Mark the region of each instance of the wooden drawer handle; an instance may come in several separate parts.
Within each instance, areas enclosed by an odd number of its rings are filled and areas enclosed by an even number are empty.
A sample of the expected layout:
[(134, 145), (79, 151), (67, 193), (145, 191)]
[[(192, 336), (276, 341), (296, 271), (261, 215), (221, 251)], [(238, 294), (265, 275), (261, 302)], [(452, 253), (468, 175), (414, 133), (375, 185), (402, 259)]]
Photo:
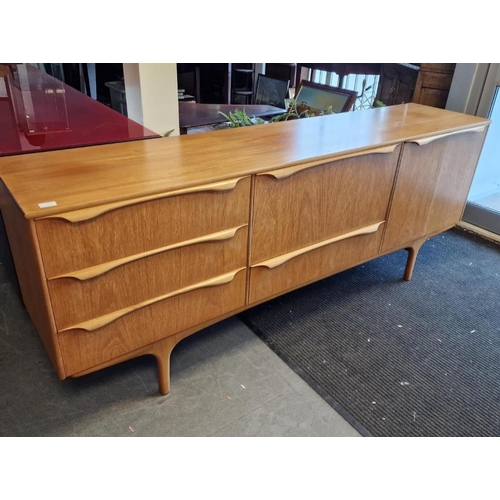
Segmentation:
[(345, 159), (372, 154), (386, 154), (394, 152), (399, 143), (392, 145), (366, 150), (356, 152), (330, 158), (325, 158), (311, 162), (303, 163), (289, 167), (257, 174), (259, 176), (270, 176), (279, 179), (285, 178), (302, 171), (316, 166)]
[(116, 268), (124, 265), (147, 257), (179, 248), (190, 246), (197, 244), (211, 242), (227, 240), (233, 238), (238, 230), (249, 225), (245, 224), (240, 226), (226, 230), (185, 241), (138, 254), (119, 259), (109, 262), (72, 272), (48, 278), (49, 282), (51, 280), (66, 278), (72, 278), (83, 281), (102, 275)]
[(347, 233), (338, 236), (300, 249), (262, 262), (251, 266), (252, 268), (261, 267), (265, 267), (272, 269), (277, 267), (296, 257), (325, 246), (340, 241), (360, 235), (370, 234), (376, 232), (378, 229), (385, 221), (381, 221), (372, 225), (364, 227), (354, 231)]
[(415, 143), (419, 145), (425, 145), (440, 139), (451, 136), (470, 132), (474, 132), (478, 133), (484, 131), (486, 127), (482, 125), (481, 127), (477, 127), (469, 129), (452, 132), (444, 134), (437, 135), (420, 139), (410, 140), (407, 142)]
[(111, 211), (128, 206), (149, 201), (180, 195), (204, 192), (213, 192), (226, 191), (234, 189), (238, 182), (247, 176), (235, 179), (199, 186), (154, 195), (103, 205), (57, 214), (45, 216), (37, 220), (50, 219), (62, 219), (67, 221), (73, 223), (89, 220)]
[(226, 284), (232, 281), (237, 274), (246, 268), (239, 269), (202, 282), (197, 283), (169, 293), (113, 312), (97, 318), (92, 319), (64, 329), (60, 330), (60, 332), (77, 329), (89, 331), (93, 331), (103, 327), (128, 314), (148, 306), (159, 302), (185, 293), (204, 288)]

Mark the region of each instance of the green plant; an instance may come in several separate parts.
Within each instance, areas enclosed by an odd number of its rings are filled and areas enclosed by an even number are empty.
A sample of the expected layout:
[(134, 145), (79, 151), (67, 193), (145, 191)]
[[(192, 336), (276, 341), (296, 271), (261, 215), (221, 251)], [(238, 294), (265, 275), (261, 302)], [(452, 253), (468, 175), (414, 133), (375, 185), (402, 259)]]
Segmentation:
[(237, 109), (227, 114), (220, 111), (218, 112), (226, 118), (227, 122), (219, 124), (215, 127), (216, 129), (231, 128), (235, 128), (249, 126), (266, 123), (263, 119), (254, 116), (252, 117), (248, 116), (248, 115), (244, 109), (242, 110)]
[(285, 113), (276, 116), (271, 119), (270, 122), (275, 122), (312, 117), (332, 114), (336, 113), (333, 110), (332, 105), (325, 110), (321, 110), (317, 108), (313, 108), (309, 106), (303, 102), (298, 104), (295, 99), (291, 99), (289, 103), (287, 111)]
[(234, 128), (256, 125), (267, 123), (271, 123), (311, 117), (331, 114), (335, 113), (331, 106), (325, 110), (321, 110), (316, 108), (312, 108), (305, 103), (298, 104), (295, 100), (291, 99), (287, 110), (284, 114), (277, 115), (267, 121), (255, 116), (250, 117), (245, 110), (235, 109), (234, 111), (227, 114), (220, 111), (218, 112), (228, 121), (217, 125), (213, 128), (217, 129)]

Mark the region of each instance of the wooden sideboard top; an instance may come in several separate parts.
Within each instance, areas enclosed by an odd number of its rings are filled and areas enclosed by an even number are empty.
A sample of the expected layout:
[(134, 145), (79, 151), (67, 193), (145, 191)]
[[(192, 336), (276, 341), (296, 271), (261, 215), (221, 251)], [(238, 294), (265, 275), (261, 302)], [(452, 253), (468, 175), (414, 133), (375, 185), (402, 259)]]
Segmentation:
[(448, 133), (489, 124), (487, 119), (411, 103), (402, 105), (237, 129), (230, 129), (198, 134), (105, 145), (0, 158), (0, 176), (28, 219), (196, 186), (294, 165), (306, 161), (332, 158), (341, 155), (444, 133)]

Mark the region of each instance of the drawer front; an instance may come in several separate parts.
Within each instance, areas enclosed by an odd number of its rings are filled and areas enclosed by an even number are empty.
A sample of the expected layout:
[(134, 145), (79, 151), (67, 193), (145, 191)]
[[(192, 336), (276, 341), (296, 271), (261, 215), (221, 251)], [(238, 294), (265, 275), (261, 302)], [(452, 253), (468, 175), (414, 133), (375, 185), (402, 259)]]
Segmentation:
[[(47, 278), (51, 277), (148, 251), (248, 223), (250, 194), (250, 177), (239, 180), (235, 185), (230, 182), (196, 188), (200, 191), (137, 202), (124, 206), (109, 205), (110, 210), (96, 216), (93, 209), (79, 211), (36, 220), (36, 229)], [(64, 215), (75, 222), (60, 218)], [(91, 215), (90, 219), (80, 220)]]
[(244, 226), (206, 236), (199, 243), (183, 242), (180, 247), (166, 250), (147, 256), (133, 256), (120, 266), (120, 261), (84, 270), (67, 277), (48, 280), (48, 286), (58, 331), (75, 325), (168, 293), (246, 266), (247, 258), (247, 241), (248, 227)]
[(467, 131), (433, 139), (424, 139), (418, 143), (406, 143), (403, 151), (383, 244), (383, 251), (389, 251), (420, 238), (448, 229), (460, 221), (484, 139), (485, 133), (484, 128), (476, 131)]
[(224, 284), (205, 287), (151, 304), (121, 317), (103, 327), (90, 331), (79, 329), (65, 331), (58, 334), (66, 372), (69, 376), (103, 363), (179, 332), (216, 318), (244, 306), (245, 298), (246, 270), (241, 270), (235, 274), (232, 280)]
[[(366, 154), (334, 161), (314, 166), (282, 178), (276, 178), (272, 175), (257, 175), (255, 182), (254, 209), (254, 223), (252, 235), (251, 264), (272, 258), (380, 221), (385, 219), (401, 146), (391, 147), (389, 152)], [(279, 169), (275, 175), (280, 176)]]
[(359, 235), (354, 232), (341, 236), (341, 240), (328, 244), (320, 243), (324, 246), (310, 250), (306, 248), (299, 251), (304, 253), (295, 256), (291, 254), (252, 266), (250, 272), (250, 304), (264, 300), (346, 269), (376, 257), (378, 253), (384, 226), (383, 222), (359, 229)]

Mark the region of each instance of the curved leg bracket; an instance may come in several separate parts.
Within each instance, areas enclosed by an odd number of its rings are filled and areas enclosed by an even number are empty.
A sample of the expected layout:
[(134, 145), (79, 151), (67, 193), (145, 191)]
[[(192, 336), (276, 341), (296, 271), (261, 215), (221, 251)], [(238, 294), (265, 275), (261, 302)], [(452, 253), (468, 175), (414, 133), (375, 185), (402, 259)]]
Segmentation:
[(172, 336), (157, 342), (153, 345), (150, 352), (155, 358), (157, 362), (158, 377), (159, 393), (166, 396), (170, 391), (170, 357), (173, 349), (177, 343), (174, 336)]
[(418, 253), (422, 245), (428, 238), (420, 238), (422, 239), (415, 240), (410, 247), (406, 248), (409, 253), (403, 279), (406, 281), (410, 281), (411, 280)]

